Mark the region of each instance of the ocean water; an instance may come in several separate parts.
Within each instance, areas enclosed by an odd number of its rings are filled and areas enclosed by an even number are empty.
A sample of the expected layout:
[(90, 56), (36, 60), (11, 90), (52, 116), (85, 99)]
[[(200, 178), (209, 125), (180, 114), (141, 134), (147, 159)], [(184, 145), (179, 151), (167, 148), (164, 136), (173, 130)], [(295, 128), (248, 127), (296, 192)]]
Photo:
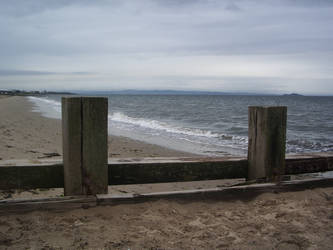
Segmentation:
[[(248, 139), (248, 106), (270, 106), (283, 105), (288, 107), (287, 132), (287, 153), (320, 152), (333, 151), (333, 97), (276, 96), (242, 96), (176, 95), (109, 95), (108, 132), (112, 135), (119, 135), (179, 150), (210, 156), (237, 155), (246, 155)], [(34, 104), (34, 111), (41, 112), (44, 116), (61, 119), (61, 96), (48, 96), (46, 97), (28, 97)]]

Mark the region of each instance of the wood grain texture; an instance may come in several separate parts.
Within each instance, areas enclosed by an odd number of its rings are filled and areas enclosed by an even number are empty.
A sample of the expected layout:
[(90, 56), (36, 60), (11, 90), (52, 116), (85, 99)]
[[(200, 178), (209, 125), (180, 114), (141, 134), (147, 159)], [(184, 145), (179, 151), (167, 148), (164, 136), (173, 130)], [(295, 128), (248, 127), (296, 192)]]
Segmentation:
[(248, 162), (248, 177), (250, 180), (262, 178), (266, 178), (268, 180), (278, 180), (280, 176), (284, 174), (285, 168), (286, 126), (287, 114), (287, 107), (249, 107), (249, 129)]
[[(168, 159), (168, 158), (161, 159), (147, 158), (142, 160), (129, 158), (115, 159), (110, 158), (108, 166), (108, 184), (111, 185), (152, 183), (182, 181), (208, 180), (217, 179), (240, 178), (246, 178), (248, 170), (247, 163), (247, 159), (237, 157), (235, 158), (223, 158), (219, 159), (201, 158), (197, 159), (191, 158)], [(39, 188), (53, 188), (64, 187), (64, 174), (63, 165), (61, 161), (44, 160), (34, 164), (30, 161), (12, 161), (0, 161), (0, 190)], [(333, 171), (333, 153), (308, 154), (288, 156), (285, 162), (286, 166), (285, 173), (289, 175), (295, 174), (310, 173), (329, 171)]]
[(80, 97), (62, 97), (62, 124), (63, 146), (64, 179), (64, 185), (65, 195), (78, 195), (82, 194), (83, 190), (82, 183), (82, 150), (81, 146), (82, 142), (82, 106)]
[(108, 179), (108, 150), (107, 137), (108, 139), (107, 129), (108, 99), (99, 97), (82, 97), (82, 112), (83, 116), (82, 123), (82, 165), (83, 187), (83, 194), (102, 194), (107, 193)]

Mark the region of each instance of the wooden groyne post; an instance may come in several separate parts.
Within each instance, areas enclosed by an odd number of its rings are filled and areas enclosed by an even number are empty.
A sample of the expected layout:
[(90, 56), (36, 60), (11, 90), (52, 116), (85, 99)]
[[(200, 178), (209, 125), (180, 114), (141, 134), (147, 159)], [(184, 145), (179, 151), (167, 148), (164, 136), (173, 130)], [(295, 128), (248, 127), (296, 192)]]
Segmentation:
[(101, 194), (107, 193), (108, 187), (108, 172), (107, 127), (108, 99), (100, 97), (62, 97), (62, 121), (63, 143), (64, 182), (64, 195), (78, 195)]
[(248, 180), (265, 179), (271, 181), (279, 181), (285, 170), (286, 125), (287, 117), (287, 107), (283, 106), (269, 107), (261, 107), (251, 106), (248, 108), (249, 118), (249, 129), (248, 134), (249, 138), (248, 147)]

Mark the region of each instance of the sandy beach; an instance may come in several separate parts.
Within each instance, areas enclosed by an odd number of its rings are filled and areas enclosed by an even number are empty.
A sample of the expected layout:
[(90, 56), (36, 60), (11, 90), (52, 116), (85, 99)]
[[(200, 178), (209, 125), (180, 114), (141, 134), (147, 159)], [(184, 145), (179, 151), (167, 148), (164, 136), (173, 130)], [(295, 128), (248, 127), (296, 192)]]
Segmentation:
[[(62, 158), (62, 145), (61, 120), (42, 117), (40, 113), (32, 112), (33, 104), (24, 97), (16, 96), (10, 97), (6, 96), (2, 96), (0, 100), (0, 112), (1, 116), (0, 123), (0, 159), (6, 160), (9, 159), (39, 159), (52, 156), (52, 158)], [(113, 136), (109, 136), (109, 157), (157, 157), (180, 156), (193, 156), (192, 154), (178, 151), (134, 140), (125, 137)]]
[[(22, 214), (0, 215), (0, 249), (198, 249), (332, 249), (333, 243), (333, 188), (316, 188), (307, 190), (281, 193), (274, 192), (251, 196), (247, 195), (211, 198), (201, 196), (191, 199), (162, 199), (133, 204), (120, 204), (109, 206), (99, 206), (94, 208), (69, 210), (64, 212), (38, 211)], [(0, 158), (4, 160), (11, 159), (38, 159), (51, 156), (60, 159), (62, 154), (61, 143), (61, 121), (42, 117), (39, 113), (31, 113), (32, 105), (25, 97), (0, 97)], [(148, 144), (122, 137), (111, 136), (109, 140), (109, 157), (191, 156), (190, 154)], [(206, 188), (221, 185), (221, 180), (202, 182), (140, 185), (128, 187), (114, 186), (112, 190), (120, 192), (138, 192), (145, 190), (155, 191)], [(20, 192), (20, 198), (34, 197), (34, 191)], [(51, 190), (55, 196), (59, 195), (59, 190)]]
[(194, 200), (160, 200), (134, 204), (127, 204), (108, 206), (102, 206), (86, 209), (77, 209), (63, 212), (37, 211), (26, 214), (0, 216), (0, 249), (168, 249), (279, 249), (283, 250), (292, 249), (332, 249), (333, 241), (333, 188), (318, 189), (284, 193), (267, 193), (252, 197), (230, 197), (226, 199), (205, 199), (201, 196)]

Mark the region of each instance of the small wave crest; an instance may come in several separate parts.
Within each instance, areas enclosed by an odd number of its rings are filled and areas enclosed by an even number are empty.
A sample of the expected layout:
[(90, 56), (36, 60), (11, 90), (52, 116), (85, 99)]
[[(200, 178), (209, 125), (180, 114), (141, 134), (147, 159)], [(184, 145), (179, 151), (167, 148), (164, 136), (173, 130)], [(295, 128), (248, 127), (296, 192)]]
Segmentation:
[(61, 103), (58, 101), (53, 100), (45, 98), (36, 97), (32, 96), (29, 96), (28, 98), (33, 101), (42, 102), (52, 105), (59, 107), (61, 107)]
[(178, 149), (185, 151), (188, 146), (192, 149), (188, 152), (193, 152), (206, 155), (221, 155), (217, 152), (221, 152), (233, 154), (243, 154), (246, 152), (247, 142), (248, 141), (247, 137), (224, 134), (225, 133), (219, 133), (208, 130), (177, 125), (170, 122), (159, 121), (157, 120), (145, 118), (134, 118), (120, 112), (115, 112), (109, 115), (109, 127), (110, 131), (117, 129), (123, 131), (128, 131), (132, 136), (141, 137), (144, 141), (147, 140), (151, 143)]
[(324, 152), (333, 151), (333, 144), (331, 143), (325, 143), (317, 141), (312, 141), (304, 139), (294, 139), (292, 140), (287, 140), (287, 153), (291, 153), (310, 152)]
[(215, 138), (232, 139), (232, 136), (216, 133), (209, 131), (193, 128), (189, 128), (172, 125), (168, 123), (155, 120), (146, 119), (142, 118), (134, 118), (126, 115), (120, 112), (116, 112), (108, 116), (109, 120), (114, 122), (118, 122), (125, 123), (144, 128), (161, 131), (169, 133), (176, 134), (191, 136), (200, 137)]
[(34, 105), (33, 111), (42, 113), (44, 116), (52, 118), (60, 119), (61, 117), (61, 102), (55, 100), (49, 99), (42, 97), (37, 97), (29, 96), (28, 98)]

